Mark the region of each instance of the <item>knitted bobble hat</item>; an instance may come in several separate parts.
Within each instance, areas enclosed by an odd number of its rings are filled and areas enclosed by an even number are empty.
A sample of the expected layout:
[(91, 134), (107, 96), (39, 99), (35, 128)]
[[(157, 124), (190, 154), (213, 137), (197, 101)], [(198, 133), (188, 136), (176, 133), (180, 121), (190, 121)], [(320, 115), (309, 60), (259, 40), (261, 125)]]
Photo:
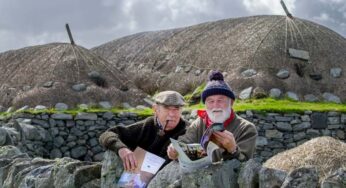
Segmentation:
[(210, 75), (209, 76), (209, 80), (201, 95), (203, 103), (205, 103), (205, 101), (208, 96), (215, 95), (224, 95), (229, 97), (234, 100), (235, 100), (235, 96), (229, 85), (224, 81), (224, 78), (221, 72), (217, 71), (212, 71)]

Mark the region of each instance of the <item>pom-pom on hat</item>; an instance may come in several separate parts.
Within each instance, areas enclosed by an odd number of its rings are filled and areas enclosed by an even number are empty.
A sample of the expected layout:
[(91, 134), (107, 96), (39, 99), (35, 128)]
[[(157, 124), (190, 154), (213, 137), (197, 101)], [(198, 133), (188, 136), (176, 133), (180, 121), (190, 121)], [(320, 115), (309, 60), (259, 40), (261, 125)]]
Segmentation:
[(224, 80), (224, 78), (221, 72), (217, 71), (212, 71), (209, 76), (209, 80), (201, 95), (203, 103), (205, 103), (205, 101), (208, 96), (215, 95), (224, 95), (229, 97), (234, 100), (235, 100), (235, 96), (230, 87)]

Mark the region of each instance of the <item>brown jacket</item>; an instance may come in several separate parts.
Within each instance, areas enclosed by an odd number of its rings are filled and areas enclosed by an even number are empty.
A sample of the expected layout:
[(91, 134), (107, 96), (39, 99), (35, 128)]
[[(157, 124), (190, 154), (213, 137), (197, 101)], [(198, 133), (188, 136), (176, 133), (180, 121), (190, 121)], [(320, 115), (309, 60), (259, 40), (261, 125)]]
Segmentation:
[[(236, 158), (241, 161), (247, 160), (253, 157), (253, 154), (255, 150), (255, 146), (256, 142), (257, 132), (256, 128), (254, 124), (236, 115), (233, 121), (228, 125), (227, 124), (226, 130), (230, 131), (234, 135), (236, 143), (238, 148), (236, 153), (232, 155), (226, 151), (222, 153), (223, 159), (229, 159)], [(203, 134), (206, 129), (206, 126), (201, 118), (197, 118), (190, 126), (187, 130), (185, 135), (179, 137), (178, 140), (187, 143), (200, 143), (201, 138)]]

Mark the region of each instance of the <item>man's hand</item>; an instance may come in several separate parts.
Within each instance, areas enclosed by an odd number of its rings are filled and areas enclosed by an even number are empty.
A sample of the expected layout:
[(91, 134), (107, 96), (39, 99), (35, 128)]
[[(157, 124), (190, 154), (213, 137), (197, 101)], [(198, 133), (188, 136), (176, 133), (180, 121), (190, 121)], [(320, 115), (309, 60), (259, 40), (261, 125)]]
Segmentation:
[(228, 151), (230, 153), (234, 153), (232, 152), (236, 151), (236, 147), (237, 147), (235, 139), (232, 133), (226, 130), (222, 132), (218, 131), (213, 132), (214, 139), (217, 140), (215, 141), (221, 145), (220, 147), (222, 147)]
[(118, 154), (122, 161), (123, 161), (123, 165), (125, 170), (130, 171), (135, 170), (137, 167), (137, 162), (136, 157), (135, 157), (133, 152), (127, 148), (121, 148), (120, 150), (119, 148)]
[(169, 159), (174, 160), (178, 158), (178, 154), (176, 150), (175, 149), (172, 144), (170, 144), (167, 149), (167, 154), (169, 158)]

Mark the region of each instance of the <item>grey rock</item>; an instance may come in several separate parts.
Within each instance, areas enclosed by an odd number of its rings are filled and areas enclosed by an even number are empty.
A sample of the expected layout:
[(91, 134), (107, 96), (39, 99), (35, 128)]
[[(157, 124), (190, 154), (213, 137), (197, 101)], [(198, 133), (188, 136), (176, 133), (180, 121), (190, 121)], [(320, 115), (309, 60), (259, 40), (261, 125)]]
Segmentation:
[(257, 162), (253, 159), (251, 159), (245, 163), (243, 163), (240, 171), (239, 174), (238, 180), (239, 188), (253, 188), (258, 187), (258, 179), (259, 173), (262, 167), (262, 165), (258, 162)]
[[(236, 160), (232, 160), (230, 161), (226, 161), (221, 165), (212, 165), (206, 168), (200, 169), (199, 170), (194, 172), (195, 173), (188, 173), (181, 176), (182, 187), (187, 187), (191, 188), (196, 187), (203, 187), (207, 188), (212, 187), (237, 187), (238, 172), (240, 169), (240, 162)], [(204, 178), (199, 178), (202, 177)]]
[(104, 152), (100, 152), (102, 153), (99, 153), (93, 156), (93, 161), (97, 161), (98, 162), (102, 161), (104, 156)]
[(86, 84), (82, 83), (80, 84), (76, 84), (72, 86), (72, 89), (77, 92), (81, 92), (86, 90), (87, 88)]
[(323, 129), (327, 128), (327, 115), (326, 113), (314, 112), (313, 114), (312, 112), (311, 119), (311, 125), (312, 123), (311, 127), (315, 129)]
[(50, 157), (51, 159), (60, 158), (62, 157), (62, 153), (61, 152), (58, 148), (54, 148), (50, 153)]
[(52, 114), (51, 117), (52, 118), (58, 120), (72, 120), (73, 118), (74, 117), (70, 114), (60, 113), (54, 113), (56, 114)]
[(17, 155), (19, 155), (23, 154), (17, 147), (10, 145), (5, 145), (7, 146), (2, 146), (0, 152), (0, 159), (4, 159), (8, 158), (9, 159)]
[(44, 83), (43, 86), (43, 87), (47, 88), (51, 88), (53, 86), (54, 82), (52, 81), (48, 81)]
[(137, 104), (136, 109), (141, 110), (149, 109), (149, 107), (142, 105), (138, 105)]
[(340, 114), (340, 112), (330, 111), (328, 113), (328, 117), (333, 117), (341, 115)]
[(16, 112), (22, 112), (30, 108), (28, 107), (30, 106), (26, 105), (16, 110)]
[(25, 85), (27, 86), (23, 86), (23, 88), (22, 88), (24, 92), (28, 91), (32, 88), (31, 87), (30, 85)]
[(256, 146), (262, 147), (268, 145), (268, 139), (266, 137), (258, 136), (256, 139)]
[(341, 123), (346, 124), (346, 114), (342, 114), (340, 119)]
[(250, 98), (252, 91), (253, 87), (249, 87), (241, 91), (240, 95), (239, 93), (239, 98), (243, 100), (248, 99)]
[(99, 101), (99, 106), (104, 109), (111, 109), (112, 107), (111, 103), (108, 101), (101, 101), (100, 103)]
[(97, 114), (93, 113), (90, 113), (80, 112), (76, 115), (75, 120), (97, 120)]
[(287, 175), (287, 173), (283, 171), (280, 170), (263, 167), (262, 168), (259, 173), (259, 182), (260, 188), (266, 188), (281, 187)]
[(309, 128), (311, 128), (311, 123), (309, 122), (302, 122), (302, 123), (294, 125), (293, 127), (293, 131), (301, 131), (305, 130)]
[(86, 104), (79, 104), (78, 107), (79, 109), (84, 110), (88, 109), (90, 107)]
[(288, 122), (292, 121), (293, 117), (287, 116), (275, 116), (275, 120), (278, 121), (284, 122)]
[(304, 50), (300, 50), (291, 48), (290, 47), (288, 51), (290, 56), (291, 57), (304, 60), (308, 61), (310, 59), (309, 52)]
[(65, 141), (63, 137), (59, 136), (57, 138), (56, 136), (53, 140), (53, 145), (57, 147), (58, 148), (62, 146), (63, 144), (64, 146)]
[(87, 148), (83, 146), (79, 146), (77, 147), (72, 149), (71, 152), (71, 156), (76, 159), (77, 159), (87, 154)]
[(330, 71), (330, 75), (335, 78), (337, 78), (341, 77), (342, 71), (342, 69), (340, 68), (331, 68)]
[(256, 70), (252, 69), (248, 69), (244, 71), (241, 73), (242, 76), (247, 77), (251, 77), (257, 74)]
[(102, 117), (107, 120), (111, 120), (114, 116), (115, 115), (111, 112), (105, 112)]
[(44, 128), (49, 128), (50, 127), (48, 122), (44, 120), (36, 119), (32, 119), (32, 124), (34, 125), (38, 125)]
[(66, 123), (66, 127), (69, 128), (76, 126), (75, 125), (75, 121), (71, 120), (67, 120)]
[(9, 145), (13, 145), (13, 143), (12, 138), (11, 138), (9, 133), (8, 132), (5, 128), (0, 127), (0, 147), (2, 146)]
[(324, 94), (322, 95), (324, 99), (326, 102), (341, 103), (341, 101), (339, 97), (331, 93), (325, 92), (326, 93), (322, 93)]
[(46, 110), (47, 108), (47, 107), (42, 105), (38, 105), (33, 109), (36, 110)]
[(89, 144), (92, 148), (93, 147), (99, 144), (98, 139), (96, 138), (92, 138), (89, 140)]
[(265, 132), (265, 136), (270, 139), (271, 138), (282, 138), (283, 134), (283, 133), (277, 130), (266, 130)]
[(293, 136), (294, 141), (300, 141), (306, 138), (306, 133), (304, 132), (297, 132), (299, 133), (295, 133)]
[(329, 125), (340, 124), (340, 117), (328, 117), (327, 120), (327, 122)]
[(308, 129), (306, 132), (306, 134), (312, 137), (315, 137), (320, 136), (320, 132), (318, 130), (314, 129)]
[(104, 159), (102, 163), (101, 178), (101, 188), (107, 188), (116, 187), (117, 180), (119, 179), (123, 171), (124, 170), (123, 165), (121, 160), (116, 153), (110, 150), (106, 150), (105, 154), (104, 155)]
[(286, 69), (281, 69), (281, 71), (280, 69), (276, 75), (277, 77), (281, 79), (285, 79), (289, 77), (290, 74), (289, 71), (285, 70)]
[(133, 108), (129, 103), (125, 102), (123, 104), (122, 102), (122, 107), (126, 109), (130, 109)]
[(318, 183), (319, 179), (318, 174), (316, 167), (301, 167), (290, 172), (286, 178), (282, 186), (280, 187), (285, 188), (289, 188), (293, 187), (298, 188), (313, 188), (318, 187)]
[(319, 100), (315, 95), (311, 94), (306, 94), (308, 95), (304, 95), (304, 101), (313, 102), (315, 102)]
[(68, 158), (62, 158), (55, 163), (53, 169), (51, 173), (54, 178), (52, 187), (72, 187), (70, 188), (77, 187), (82, 187), (86, 188), (92, 182), (100, 178), (101, 169), (101, 165), (97, 163), (83, 162), (82, 162)]
[(336, 133), (337, 138), (342, 139), (340, 140), (344, 140), (346, 137), (345, 136), (345, 132), (342, 130), (337, 130)]
[(88, 77), (93, 79), (98, 78), (102, 77), (101, 76), (99, 72), (97, 71), (92, 71), (88, 73)]
[(293, 92), (289, 91), (286, 93), (286, 96), (290, 99), (295, 101), (299, 101), (299, 98), (297, 94)]
[(13, 107), (9, 107), (6, 111), (6, 113), (10, 113), (14, 112), (15, 108)]
[(310, 120), (310, 116), (308, 115), (302, 115), (301, 118), (302, 121), (305, 122), (309, 122)]
[(335, 129), (339, 129), (343, 127), (343, 125), (339, 124), (329, 124), (327, 128), (332, 130)]
[(275, 124), (277, 128), (279, 131), (283, 131), (286, 132), (291, 131), (293, 130), (291, 124), (286, 122), (278, 122)]
[(68, 105), (64, 103), (58, 103), (55, 105), (55, 109), (59, 111), (63, 111), (68, 109)]

